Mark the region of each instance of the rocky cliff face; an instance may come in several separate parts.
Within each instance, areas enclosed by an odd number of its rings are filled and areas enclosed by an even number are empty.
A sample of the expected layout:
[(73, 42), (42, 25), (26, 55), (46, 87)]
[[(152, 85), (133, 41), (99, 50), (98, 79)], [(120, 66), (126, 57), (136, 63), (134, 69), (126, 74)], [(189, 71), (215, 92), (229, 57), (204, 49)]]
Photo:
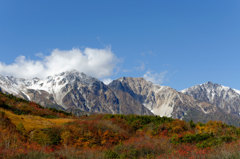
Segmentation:
[[(149, 82), (142, 78), (136, 78), (125, 77), (112, 81), (108, 86), (114, 91), (119, 91), (127, 93), (130, 96), (150, 110), (153, 114), (163, 116), (171, 117), (185, 120), (189, 121), (192, 120), (196, 122), (206, 122), (210, 120), (220, 120), (226, 123), (235, 125), (240, 127), (240, 117), (235, 114), (230, 114), (220, 108), (213, 102), (211, 102), (205, 98), (201, 100), (198, 98), (196, 98), (192, 95), (186, 93), (185, 91), (179, 92), (169, 87), (156, 85), (150, 82)], [(230, 101), (232, 100), (228, 99), (229, 95), (224, 95), (218, 98), (224, 98), (220, 102), (226, 98)], [(201, 96), (208, 96), (205, 91)], [(200, 95), (197, 92), (196, 95)], [(219, 94), (224, 94), (223, 92)]]
[(169, 87), (165, 86), (154, 85), (153, 83), (149, 82), (142, 78), (136, 78), (124, 77), (117, 80), (114, 80), (111, 84), (110, 82), (109, 87), (115, 91), (117, 90), (120, 91), (128, 93), (130, 95), (136, 100), (141, 103), (153, 113), (153, 114), (163, 116), (178, 118), (182, 118), (187, 114), (188, 110), (192, 109), (196, 109), (205, 113), (213, 112), (215, 111), (215, 107), (207, 103), (205, 103), (197, 101), (193, 98), (192, 97), (179, 92)]
[(191, 96), (197, 100), (207, 102), (216, 106), (222, 110), (222, 111), (228, 113), (228, 114), (239, 115), (240, 117), (240, 95), (237, 90), (217, 84), (215, 84), (211, 82), (208, 82), (203, 84), (194, 86), (190, 88), (186, 89), (182, 91), (181, 92), (187, 95)]

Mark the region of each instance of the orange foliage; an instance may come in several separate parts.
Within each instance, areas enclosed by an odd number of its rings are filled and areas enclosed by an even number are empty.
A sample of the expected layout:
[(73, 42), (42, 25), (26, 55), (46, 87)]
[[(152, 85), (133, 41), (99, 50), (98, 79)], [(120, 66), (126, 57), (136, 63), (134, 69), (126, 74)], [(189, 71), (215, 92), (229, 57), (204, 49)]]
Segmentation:
[(229, 155), (236, 153), (238, 156), (240, 149), (240, 128), (232, 127), (217, 121), (210, 121), (205, 124), (195, 124), (176, 119), (170, 119), (157, 117), (137, 116), (111, 115), (107, 117), (103, 115), (95, 115), (76, 118), (57, 111), (43, 108), (35, 103), (18, 99), (11, 96), (9, 97), (0, 93), (0, 104), (2, 107), (0, 110), (0, 158), (13, 158), (20, 154), (26, 156), (33, 152), (39, 152), (45, 155), (53, 155), (44, 158), (99, 158), (103, 158), (107, 156), (118, 158), (125, 156), (125, 158), (215, 158), (221, 158), (220, 154), (226, 158), (232, 158)]

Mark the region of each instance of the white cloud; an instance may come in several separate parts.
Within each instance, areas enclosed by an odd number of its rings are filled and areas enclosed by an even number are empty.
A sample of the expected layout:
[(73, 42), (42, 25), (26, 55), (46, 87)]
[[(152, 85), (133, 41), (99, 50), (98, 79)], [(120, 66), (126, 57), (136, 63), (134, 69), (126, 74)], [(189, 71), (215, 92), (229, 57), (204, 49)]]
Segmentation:
[(151, 71), (147, 71), (144, 75), (143, 77), (147, 80), (152, 82), (152, 83), (161, 85), (164, 81), (167, 73), (167, 71), (166, 71), (159, 73), (152, 73)]
[(11, 64), (0, 63), (0, 74), (7, 75), (11, 75), (17, 77), (30, 78), (37, 77), (44, 78), (44, 77), (65, 71), (72, 70), (74, 69), (80, 72), (83, 72), (89, 75), (99, 78), (103, 78), (111, 76), (116, 66), (118, 60), (110, 48), (100, 49), (85, 48), (84, 50), (76, 49), (66, 50), (62, 50), (56, 49), (52, 51), (50, 55), (47, 56), (41, 55), (41, 60), (34, 60), (28, 59), (24, 56), (20, 56), (16, 58), (14, 62)]

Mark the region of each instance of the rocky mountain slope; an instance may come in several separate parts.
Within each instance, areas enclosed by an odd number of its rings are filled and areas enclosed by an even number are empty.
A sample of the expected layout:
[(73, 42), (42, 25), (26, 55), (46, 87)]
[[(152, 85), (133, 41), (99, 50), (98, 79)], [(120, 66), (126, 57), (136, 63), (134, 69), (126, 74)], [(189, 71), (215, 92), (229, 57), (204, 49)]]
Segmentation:
[(162, 116), (172, 117), (177, 118), (182, 118), (185, 114), (186, 116), (187, 111), (192, 108), (201, 110), (202, 108), (206, 113), (216, 111), (209, 104), (205, 104), (206, 108), (204, 108), (203, 103), (200, 103), (193, 98), (177, 91), (169, 87), (165, 86), (154, 85), (153, 83), (149, 82), (142, 78), (136, 78), (124, 77), (119, 79), (115, 80), (109, 84), (109, 86), (112, 90), (117, 91), (125, 92), (132, 96), (133, 98), (141, 103), (147, 108), (154, 114)]
[[(71, 112), (78, 114), (78, 113), (83, 111), (93, 113), (108, 113), (117, 114), (121, 113), (126, 114), (142, 114), (151, 115), (152, 113), (141, 104), (136, 104), (135, 100), (128, 99), (126, 102), (120, 101), (116, 96), (114, 92), (110, 89), (102, 82), (92, 77), (86, 75), (86, 74), (75, 71), (64, 72), (53, 76), (50, 76), (45, 79), (41, 80), (37, 78), (31, 79), (33, 80), (20, 79), (12, 77), (8, 77), (0, 76), (0, 85), (1, 91), (7, 93), (15, 95), (23, 98), (29, 100), (34, 101), (38, 103), (47, 107), (52, 107), (65, 110)], [(131, 104), (126, 105), (127, 102)]]
[(84, 112), (93, 113), (129, 114), (154, 115), (164, 116), (187, 120), (191, 120), (205, 122), (209, 120), (221, 120), (229, 124), (240, 125), (240, 95), (236, 90), (209, 82), (208, 83), (192, 87), (183, 91), (179, 92), (172, 88), (165, 86), (156, 85), (142, 78), (137, 78), (123, 77), (113, 81), (108, 85), (106, 85), (97, 79), (75, 71), (69, 71), (42, 79), (35, 78), (30, 80), (11, 77), (0, 76), (0, 91), (5, 93), (12, 94), (31, 101), (34, 101), (46, 107), (53, 107), (80, 115)]
[(117, 91), (125, 92), (132, 96), (135, 99), (141, 103), (147, 108), (155, 115), (166, 116), (190, 121), (191, 120), (195, 121), (206, 122), (210, 120), (220, 120), (227, 123), (235, 125), (240, 125), (240, 118), (233, 114), (229, 114), (221, 109), (215, 105), (205, 100), (198, 100), (189, 95), (187, 95), (181, 92), (176, 91), (176, 90), (166, 86), (162, 86), (156, 85), (150, 82), (149, 82), (142, 78), (136, 78), (124, 77), (113, 81), (108, 85), (112, 90)]
[(181, 91), (181, 92), (187, 95), (191, 96), (197, 100), (207, 102), (212, 104), (216, 106), (222, 110), (224, 112), (229, 113), (227, 114), (232, 114), (240, 116), (240, 96), (239, 91), (235, 90), (231, 88), (227, 87), (217, 84), (210, 82), (208, 82), (203, 84), (194, 86), (190, 88)]

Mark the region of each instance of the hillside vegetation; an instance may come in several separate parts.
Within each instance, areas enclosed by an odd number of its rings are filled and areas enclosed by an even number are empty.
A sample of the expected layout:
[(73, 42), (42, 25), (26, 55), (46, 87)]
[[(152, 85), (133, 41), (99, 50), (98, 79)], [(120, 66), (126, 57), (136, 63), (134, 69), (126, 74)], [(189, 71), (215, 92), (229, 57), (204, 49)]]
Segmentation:
[(53, 109), (44, 108), (37, 104), (17, 98), (11, 95), (7, 95), (0, 93), (0, 158), (41, 158), (81, 158), (110, 159), (114, 158), (118, 159), (129, 158), (127, 159), (142, 158), (215, 158), (240, 158), (240, 128), (230, 126), (218, 121), (210, 121), (205, 124), (201, 123), (187, 122), (181, 120), (164, 117), (154, 116), (120, 115), (111, 115), (105, 114), (76, 117), (64, 112)]

